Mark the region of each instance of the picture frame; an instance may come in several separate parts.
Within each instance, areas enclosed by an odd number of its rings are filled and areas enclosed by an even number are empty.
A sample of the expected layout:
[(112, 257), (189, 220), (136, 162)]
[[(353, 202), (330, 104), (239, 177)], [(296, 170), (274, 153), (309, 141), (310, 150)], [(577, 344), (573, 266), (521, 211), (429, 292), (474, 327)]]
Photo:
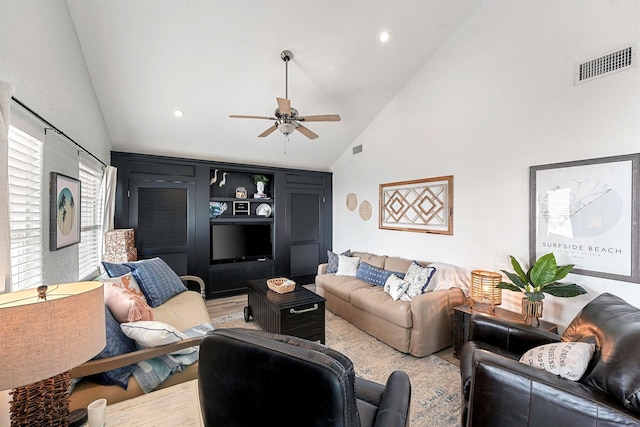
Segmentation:
[(559, 264), (574, 264), (573, 273), (624, 281), (640, 283), (639, 232), (640, 208), (640, 153), (552, 164), (530, 167), (530, 209), (529, 229), (530, 239), (529, 248), (531, 265), (542, 255), (553, 251)]
[(447, 235), (453, 235), (453, 175), (380, 184), (379, 189), (379, 228), (391, 230), (428, 233)]
[(233, 204), (233, 215), (249, 215), (250, 213), (250, 204), (251, 203), (247, 202), (234, 201)]
[(77, 179), (55, 172), (51, 172), (50, 191), (50, 250), (54, 251), (80, 242), (80, 237), (81, 211), (80, 207), (81, 197), (81, 182)]

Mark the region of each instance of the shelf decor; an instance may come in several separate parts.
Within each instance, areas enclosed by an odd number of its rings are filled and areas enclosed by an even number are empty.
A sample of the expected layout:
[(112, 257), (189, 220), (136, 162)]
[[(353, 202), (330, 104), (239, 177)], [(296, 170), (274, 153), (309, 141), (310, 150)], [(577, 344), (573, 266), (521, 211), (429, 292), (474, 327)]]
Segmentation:
[(79, 180), (52, 171), (50, 185), (50, 250), (54, 251), (80, 242), (80, 207), (81, 185)]
[(627, 155), (536, 166), (530, 167), (530, 258), (531, 264), (544, 253), (552, 252), (564, 263), (574, 264), (573, 273), (640, 283), (640, 254), (639, 250), (640, 222), (640, 210), (637, 205), (640, 198), (640, 153)]
[(453, 175), (407, 181), (380, 184), (380, 205), (379, 228), (383, 229), (451, 235), (453, 234)]

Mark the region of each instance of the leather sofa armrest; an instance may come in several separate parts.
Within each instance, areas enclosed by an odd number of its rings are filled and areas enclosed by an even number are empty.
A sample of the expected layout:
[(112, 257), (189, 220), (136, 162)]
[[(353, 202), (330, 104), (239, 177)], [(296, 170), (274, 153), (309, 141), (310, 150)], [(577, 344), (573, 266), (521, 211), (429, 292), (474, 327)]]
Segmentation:
[(409, 421), (411, 386), (409, 377), (404, 371), (394, 371), (388, 378), (380, 403), (374, 426), (379, 427), (405, 427), (409, 425)]
[(534, 327), (488, 316), (479, 316), (475, 314), (471, 316), (469, 341), (479, 341), (508, 351), (513, 353), (522, 354), (528, 350), (537, 346), (560, 341), (561, 337), (558, 334)]
[(147, 348), (124, 354), (107, 358), (88, 361), (72, 369), (71, 374), (72, 378), (79, 378), (104, 372), (136, 363), (166, 354), (169, 354), (185, 348), (199, 345), (202, 337), (194, 337), (158, 347)]
[(537, 425), (566, 425), (570, 419), (570, 425), (581, 426), (610, 427), (622, 425), (638, 425), (640, 417), (625, 408), (604, 393), (576, 382), (561, 378), (543, 370), (531, 367), (514, 360), (483, 350), (477, 350), (474, 354), (473, 368), (467, 425), (501, 427), (515, 427)]
[(203, 280), (199, 277), (191, 275), (185, 275), (183, 276), (179, 276), (180, 279), (184, 282), (188, 282), (190, 281), (195, 282), (198, 284), (200, 293), (203, 299), (206, 299), (205, 284)]
[(318, 264), (318, 269), (317, 274), (319, 275), (326, 274), (327, 272), (328, 267), (328, 263)]

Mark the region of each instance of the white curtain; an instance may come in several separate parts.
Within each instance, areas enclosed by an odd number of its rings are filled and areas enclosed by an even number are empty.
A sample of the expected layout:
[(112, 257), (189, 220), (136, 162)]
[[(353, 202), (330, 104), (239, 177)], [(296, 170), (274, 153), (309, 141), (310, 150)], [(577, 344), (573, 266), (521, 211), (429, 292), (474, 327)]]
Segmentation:
[(0, 204), (0, 245), (0, 292), (10, 292), (10, 286), (11, 269), (10, 265), (10, 234), (8, 180), (8, 134), (10, 122), (10, 104), (14, 89), (13, 85), (4, 81), (0, 81), (0, 200), (5, 202)]
[(117, 179), (117, 168), (110, 166), (106, 166), (104, 173), (104, 178), (102, 182), (103, 187), (102, 190), (104, 195), (103, 220), (103, 233), (114, 229), (115, 202)]

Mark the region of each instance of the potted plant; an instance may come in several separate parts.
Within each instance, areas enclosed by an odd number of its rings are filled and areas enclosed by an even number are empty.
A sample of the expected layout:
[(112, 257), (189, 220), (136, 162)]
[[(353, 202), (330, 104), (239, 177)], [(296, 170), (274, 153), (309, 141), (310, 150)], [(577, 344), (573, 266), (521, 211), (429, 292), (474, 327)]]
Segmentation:
[(558, 281), (567, 276), (574, 266), (573, 264), (558, 266), (553, 252), (542, 256), (525, 272), (519, 263), (514, 257), (510, 256), (511, 262), (514, 272), (501, 271), (508, 276), (512, 283), (500, 282), (496, 287), (503, 289), (525, 293), (522, 302), (522, 312), (525, 317), (525, 323), (528, 319), (532, 320), (535, 316), (537, 324), (542, 314), (544, 294), (546, 293), (553, 296), (566, 298), (588, 293), (585, 289), (574, 283), (564, 283)]
[(260, 174), (256, 174), (252, 177), (256, 186), (257, 190), (257, 194), (260, 196), (264, 196), (264, 189), (265, 183), (269, 181), (269, 178), (264, 175)]

